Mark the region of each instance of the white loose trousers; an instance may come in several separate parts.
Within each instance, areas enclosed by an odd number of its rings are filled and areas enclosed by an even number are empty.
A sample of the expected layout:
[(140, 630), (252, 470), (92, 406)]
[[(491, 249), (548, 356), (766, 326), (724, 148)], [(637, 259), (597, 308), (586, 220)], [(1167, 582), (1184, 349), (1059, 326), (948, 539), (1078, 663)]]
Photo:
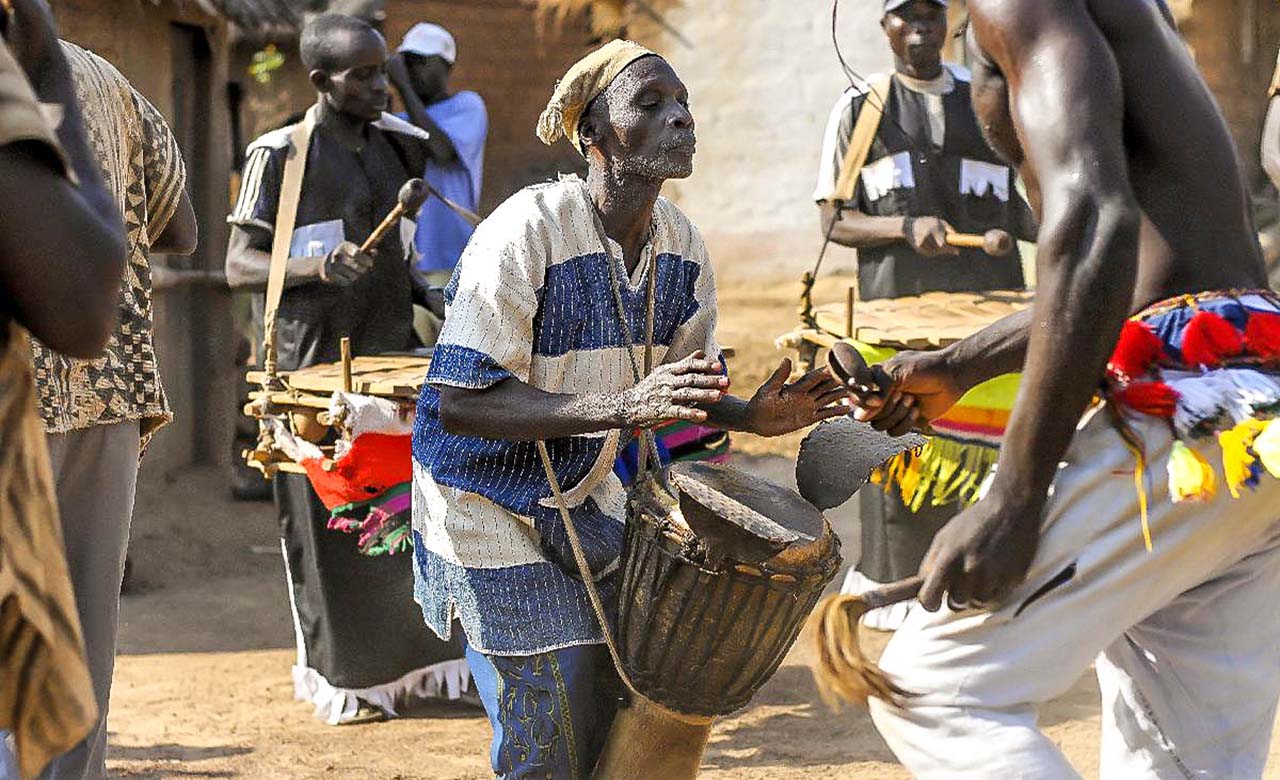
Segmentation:
[[(1079, 777), (1060, 752), (1037, 728), (1036, 706), (1065, 693), (1096, 659), (1103, 709), (1101, 780), (1257, 780), (1266, 761), (1280, 684), (1280, 482), (1266, 474), (1257, 489), (1233, 500), (1224, 487), (1213, 501), (1172, 503), (1165, 468), (1172, 440), (1167, 423), (1143, 417), (1131, 423), (1145, 444), (1149, 466), (1146, 480), (1154, 551), (1144, 549), (1134, 478), (1134, 459), (1101, 409), (1082, 421), (1052, 488), (1043, 523), (1041, 544), (1027, 579), (997, 611), (913, 611), (884, 654), (880, 666), (901, 685), (918, 694), (899, 708), (873, 699), (872, 718), (894, 752), (919, 780), (1055, 780)], [(1199, 451), (1207, 458), (1220, 459), (1218, 445), (1208, 441)]]

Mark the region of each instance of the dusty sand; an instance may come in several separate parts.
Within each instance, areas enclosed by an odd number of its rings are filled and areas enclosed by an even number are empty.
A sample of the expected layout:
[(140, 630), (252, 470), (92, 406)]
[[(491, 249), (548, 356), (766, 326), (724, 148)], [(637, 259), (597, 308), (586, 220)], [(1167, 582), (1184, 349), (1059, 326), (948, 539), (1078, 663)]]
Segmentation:
[[(114, 777), (159, 780), (187, 778), (247, 778), (267, 780), (479, 780), (492, 777), (487, 770), (488, 725), (480, 711), (464, 705), (442, 705), (419, 719), (333, 728), (314, 720), (305, 705), (293, 701), (289, 670), (293, 657), (293, 635), (271, 505), (229, 501), (226, 475), (216, 468), (184, 472), (167, 481), (153, 476), (162, 469), (150, 463), (144, 469), (132, 547), (135, 587), (122, 603), (122, 627), (111, 722), (110, 767)], [(862, 712), (830, 713), (818, 701), (805, 663), (806, 649), (799, 645), (748, 709), (717, 724), (701, 776), (710, 780), (908, 780)], [(731, 364), (739, 394), (755, 386), (778, 362), (771, 340), (795, 322), (796, 283), (730, 286), (722, 292), (722, 339), (738, 350)], [(1087, 779), (1097, 776), (1098, 689), (1088, 676), (1042, 710), (1042, 724)], [(768, 442), (739, 437), (738, 451), (774, 455), (742, 458), (741, 464), (785, 482), (798, 437)], [(856, 518), (848, 510), (832, 515), (850, 560), (856, 556)], [(820, 291), (827, 300), (842, 300), (847, 280), (835, 280)], [(1280, 770), (1266, 776), (1280, 780)]]

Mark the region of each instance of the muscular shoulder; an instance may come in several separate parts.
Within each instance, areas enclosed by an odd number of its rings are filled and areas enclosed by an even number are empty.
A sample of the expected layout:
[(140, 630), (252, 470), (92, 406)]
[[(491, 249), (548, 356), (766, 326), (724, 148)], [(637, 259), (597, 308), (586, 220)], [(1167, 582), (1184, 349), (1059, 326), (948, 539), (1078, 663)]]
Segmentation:
[[(1041, 35), (1085, 24), (1092, 24), (1091, 18), (1094, 14), (1090, 0), (971, 0), (968, 6), (970, 17), (969, 31), (981, 50), (998, 61), (1002, 59), (1002, 50), (1015, 51), (1028, 45)], [(1144, 5), (1149, 12), (1160, 13), (1156, 0), (1129, 0), (1123, 3), (1107, 3), (1111, 11), (1122, 17), (1137, 17), (1136, 11)]]

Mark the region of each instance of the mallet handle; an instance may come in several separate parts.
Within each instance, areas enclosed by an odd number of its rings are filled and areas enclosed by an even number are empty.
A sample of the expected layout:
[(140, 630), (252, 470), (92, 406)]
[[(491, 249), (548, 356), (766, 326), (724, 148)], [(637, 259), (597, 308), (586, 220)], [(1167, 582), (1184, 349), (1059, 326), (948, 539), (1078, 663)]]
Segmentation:
[(865, 592), (858, 597), (869, 609), (873, 609), (894, 604), (916, 598), (924, 582), (923, 576), (915, 575)]
[(955, 233), (947, 233), (946, 240), (947, 244), (954, 247), (983, 249), (985, 246), (985, 236), (977, 234)]
[(403, 205), (397, 204), (381, 223), (380, 223), (360, 247), (360, 253), (369, 253), (385, 236), (388, 231), (397, 223), (404, 213)]
[(429, 183), (425, 183), (429, 194), (438, 198), (449, 208), (465, 221), (473, 227), (478, 226), (482, 219), (479, 215), (469, 210), (452, 200), (446, 197)]

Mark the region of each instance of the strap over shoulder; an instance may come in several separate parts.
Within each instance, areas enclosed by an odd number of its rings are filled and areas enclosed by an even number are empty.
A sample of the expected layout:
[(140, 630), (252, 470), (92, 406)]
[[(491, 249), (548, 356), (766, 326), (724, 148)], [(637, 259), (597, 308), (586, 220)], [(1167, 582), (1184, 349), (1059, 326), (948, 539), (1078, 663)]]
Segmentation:
[(851, 135), (851, 140), (843, 160), (835, 191), (835, 200), (844, 203), (853, 200), (854, 190), (860, 173), (865, 164), (875, 137), (880, 127), (889, 97), (894, 74), (890, 73), (869, 84), (869, 88), (860, 110)]
[(291, 244), (296, 221), (309, 147), (316, 121), (314, 106), (302, 121), (289, 130), (289, 151), (284, 165), (273, 239), (264, 314), (265, 345), (264, 368), (269, 382), (275, 378), (277, 367), (276, 320), (284, 289)]

